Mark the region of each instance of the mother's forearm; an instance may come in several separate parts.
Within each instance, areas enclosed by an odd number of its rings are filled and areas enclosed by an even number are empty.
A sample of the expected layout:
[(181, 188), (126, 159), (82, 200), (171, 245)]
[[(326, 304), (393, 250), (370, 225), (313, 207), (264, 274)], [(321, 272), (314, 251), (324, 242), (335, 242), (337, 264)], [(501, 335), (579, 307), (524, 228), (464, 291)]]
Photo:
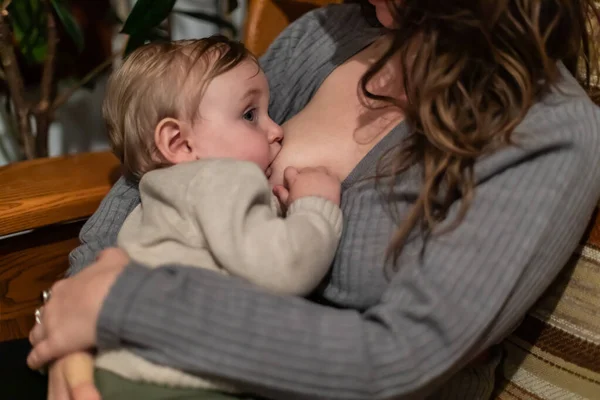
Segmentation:
[(80, 232), (79, 237), (81, 244), (69, 254), (69, 268), (66, 275), (71, 276), (77, 273), (94, 261), (98, 253), (102, 250), (116, 245), (117, 237), (120, 229), (125, 219), (129, 214), (140, 202), (139, 192), (136, 184), (128, 182), (125, 178), (121, 177), (115, 184), (107, 195), (102, 201), (99, 207), (84, 225)]
[[(124, 347), (151, 361), (208, 378), (223, 380), (243, 390), (269, 398), (292, 400), (365, 400), (422, 398), (434, 389), (440, 378), (454, 370), (478, 336), (465, 331), (453, 313), (471, 316), (455, 302), (430, 300), (440, 306), (432, 308), (430, 318), (417, 318), (409, 310), (415, 299), (410, 296), (386, 296), (393, 302), (376, 307), (363, 315), (357, 311), (329, 308), (295, 297), (274, 295), (238, 279), (202, 269), (173, 266), (151, 269), (131, 263), (115, 283), (104, 303), (97, 325), (97, 342), (100, 349)], [(485, 320), (469, 326), (482, 328), (494, 314), (484, 313)], [(394, 294), (408, 292), (403, 287), (393, 289)], [(455, 342), (453, 333), (464, 334)], [(426, 297), (436, 297), (434, 289)], [(446, 349), (450, 341), (453, 350)]]
[(100, 348), (126, 347), (151, 361), (181, 369), (200, 376), (221, 378), (233, 382), (237, 387), (270, 397), (290, 399), (375, 399), (371, 390), (369, 354), (361, 317), (358, 312), (334, 310), (311, 303), (301, 298), (279, 296), (261, 292), (259, 288), (235, 278), (227, 277), (206, 270), (181, 267), (168, 267), (149, 269), (132, 263), (123, 273), (113, 287), (103, 307), (98, 324), (98, 343)]

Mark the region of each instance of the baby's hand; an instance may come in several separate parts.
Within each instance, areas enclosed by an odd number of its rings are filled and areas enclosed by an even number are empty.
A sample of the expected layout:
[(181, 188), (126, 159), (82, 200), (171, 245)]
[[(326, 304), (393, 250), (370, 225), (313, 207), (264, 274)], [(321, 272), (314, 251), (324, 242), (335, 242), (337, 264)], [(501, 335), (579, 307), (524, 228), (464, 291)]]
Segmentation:
[(314, 196), (321, 197), (331, 201), (337, 205), (341, 204), (340, 203), (341, 185), (339, 179), (328, 172), (326, 168), (322, 167), (298, 169), (291, 167), (287, 167), (284, 172), (284, 178), (285, 186), (278, 186), (274, 187), (274, 193), (287, 208), (290, 205), (296, 200), (303, 197)]

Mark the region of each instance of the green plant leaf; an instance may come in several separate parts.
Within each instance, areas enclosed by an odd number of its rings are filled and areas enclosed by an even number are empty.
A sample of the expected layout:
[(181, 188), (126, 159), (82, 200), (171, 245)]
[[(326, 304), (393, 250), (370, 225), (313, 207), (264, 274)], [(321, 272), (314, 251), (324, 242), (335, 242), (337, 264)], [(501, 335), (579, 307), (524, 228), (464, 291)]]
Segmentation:
[(70, 11), (68, 4), (63, 0), (51, 0), (52, 5), (57, 15), (64, 27), (66, 31), (76, 45), (78, 51), (82, 53), (84, 46), (84, 36), (80, 27)]
[(123, 27), (121, 32), (133, 36), (139, 36), (151, 31), (151, 29), (156, 27), (168, 17), (174, 5), (176, 0), (137, 0)]
[(16, 43), (19, 50), (29, 64), (37, 64), (43, 62), (46, 56), (47, 50), (46, 29), (47, 17), (40, 0), (19, 0), (11, 3), (7, 9), (12, 26)]
[(134, 50), (143, 45), (146, 43), (147, 39), (144, 35), (130, 35), (127, 40), (127, 43), (124, 52), (123, 56), (124, 58), (131, 54)]
[(38, 64), (42, 63), (46, 58), (48, 48), (46, 40), (42, 42), (35, 43), (37, 44), (31, 48), (31, 57), (33, 61), (34, 62)]

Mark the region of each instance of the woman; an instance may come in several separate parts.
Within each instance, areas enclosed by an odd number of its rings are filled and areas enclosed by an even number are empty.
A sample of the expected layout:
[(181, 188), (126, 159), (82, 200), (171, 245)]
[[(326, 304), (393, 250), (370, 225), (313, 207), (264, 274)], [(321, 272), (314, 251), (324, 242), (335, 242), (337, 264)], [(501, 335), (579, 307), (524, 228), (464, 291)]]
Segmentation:
[[(94, 265), (53, 287), (52, 296), (30, 336), (34, 348), (27, 362), (33, 369), (74, 351), (95, 347), (125, 347), (155, 362), (229, 381), (255, 395), (283, 399), (365, 399), (439, 397), (489, 398), (498, 354), (476, 358), (504, 338), (555, 277), (578, 242), (600, 193), (600, 114), (575, 79), (577, 58), (588, 43), (583, 24), (593, 8), (592, 0), (449, 0), (443, 1), (403, 0), (395, 5), (379, 0), (366, 7), (384, 28), (368, 26), (357, 5), (334, 6), (310, 13), (286, 29), (261, 61), (272, 87), (271, 117), (285, 126), (285, 145), (273, 167), (272, 182), (280, 183), (285, 166), (324, 165), (343, 179), (345, 231), (330, 275), (315, 295), (315, 301), (271, 295), (241, 281), (173, 264), (152, 271), (127, 260), (120, 251), (106, 251)], [(83, 245), (72, 254), (73, 272), (89, 262), (95, 251), (113, 244), (121, 221), (137, 202), (135, 188), (119, 182), (81, 233)]]

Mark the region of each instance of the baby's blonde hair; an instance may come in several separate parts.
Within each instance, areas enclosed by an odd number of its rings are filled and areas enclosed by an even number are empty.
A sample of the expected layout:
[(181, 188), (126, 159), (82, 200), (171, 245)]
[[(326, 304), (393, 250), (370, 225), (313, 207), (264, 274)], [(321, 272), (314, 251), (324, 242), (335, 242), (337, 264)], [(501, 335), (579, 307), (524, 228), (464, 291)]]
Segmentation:
[(173, 118), (192, 122), (197, 116), (202, 93), (212, 79), (232, 69), (246, 59), (256, 60), (241, 43), (217, 35), (205, 39), (152, 43), (141, 47), (128, 56), (121, 67), (112, 74), (108, 82), (103, 108), (103, 113), (113, 151), (122, 163), (124, 176), (132, 180), (139, 180), (143, 174), (165, 164), (156, 146), (154, 132), (157, 125), (163, 118)]

